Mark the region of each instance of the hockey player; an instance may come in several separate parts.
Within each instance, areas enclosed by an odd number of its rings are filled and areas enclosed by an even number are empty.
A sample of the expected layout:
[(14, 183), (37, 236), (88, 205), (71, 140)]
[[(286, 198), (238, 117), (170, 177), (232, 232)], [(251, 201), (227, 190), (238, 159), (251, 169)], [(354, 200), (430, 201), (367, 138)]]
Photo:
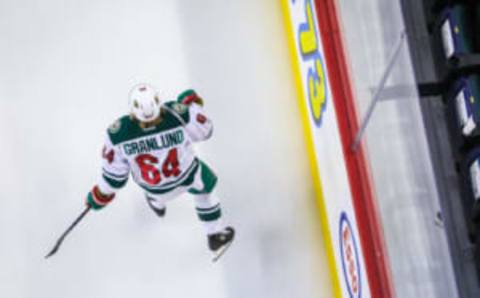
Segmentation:
[(160, 218), (166, 215), (166, 203), (183, 193), (187, 192), (193, 195), (197, 213), (206, 230), (209, 248), (218, 258), (232, 241), (234, 236), (234, 228), (223, 226), (219, 200), (213, 192), (218, 178), (207, 165), (196, 157), (192, 143), (206, 140), (211, 136), (213, 129), (212, 121), (203, 112), (203, 100), (192, 90), (188, 90), (179, 95), (177, 101), (162, 103), (156, 90), (149, 84), (139, 84), (132, 89), (129, 95), (130, 114), (122, 117), (111, 125), (107, 131), (103, 153), (102, 175), (87, 197), (86, 202), (92, 209), (98, 210), (104, 207), (114, 199), (116, 192), (126, 184), (130, 173), (137, 184), (144, 189), (147, 203)]

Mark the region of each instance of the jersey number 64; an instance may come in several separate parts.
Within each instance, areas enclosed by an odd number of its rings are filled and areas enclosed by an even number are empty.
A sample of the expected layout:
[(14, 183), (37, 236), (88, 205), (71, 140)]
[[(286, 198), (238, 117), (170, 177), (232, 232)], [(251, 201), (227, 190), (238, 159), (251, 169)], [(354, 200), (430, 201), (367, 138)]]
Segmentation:
[(163, 163), (161, 169), (161, 173), (157, 167), (159, 163), (159, 159), (157, 157), (150, 154), (142, 154), (136, 157), (135, 160), (140, 168), (142, 177), (144, 181), (151, 185), (156, 185), (162, 181), (162, 175), (167, 178), (172, 176), (176, 177), (180, 175), (180, 171), (179, 166), (177, 149), (173, 147), (168, 153), (167, 157)]

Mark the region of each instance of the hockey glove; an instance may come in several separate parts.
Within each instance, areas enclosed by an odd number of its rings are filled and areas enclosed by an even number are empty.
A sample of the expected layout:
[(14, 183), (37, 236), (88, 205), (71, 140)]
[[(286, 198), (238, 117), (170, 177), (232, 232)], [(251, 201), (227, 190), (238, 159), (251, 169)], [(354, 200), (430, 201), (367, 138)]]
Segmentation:
[(115, 195), (116, 194), (106, 195), (102, 194), (99, 189), (98, 186), (94, 186), (92, 190), (88, 193), (86, 201), (87, 206), (90, 206), (92, 209), (97, 210), (101, 209), (107, 205), (114, 199)]
[(192, 104), (193, 103), (200, 104), (198, 105), (203, 106), (203, 99), (199, 97), (197, 93), (193, 90), (191, 89), (185, 91), (178, 96), (177, 102), (181, 103), (188, 106)]

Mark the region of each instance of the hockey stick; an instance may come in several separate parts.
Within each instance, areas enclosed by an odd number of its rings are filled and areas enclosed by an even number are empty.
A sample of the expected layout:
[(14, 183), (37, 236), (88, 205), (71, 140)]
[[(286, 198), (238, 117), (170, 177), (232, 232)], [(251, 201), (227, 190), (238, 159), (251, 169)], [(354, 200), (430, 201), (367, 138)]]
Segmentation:
[(61, 245), (65, 238), (71, 231), (83, 218), (91, 209), (91, 206), (87, 206), (85, 209), (75, 220), (60, 237), (53, 248), (44, 258), (48, 258), (56, 253)]

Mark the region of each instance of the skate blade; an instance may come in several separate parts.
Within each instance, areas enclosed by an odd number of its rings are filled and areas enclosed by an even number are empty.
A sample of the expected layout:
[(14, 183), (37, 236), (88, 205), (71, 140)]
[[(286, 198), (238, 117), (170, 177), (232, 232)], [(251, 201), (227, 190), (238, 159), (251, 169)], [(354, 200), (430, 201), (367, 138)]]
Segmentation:
[(213, 261), (214, 263), (218, 261), (228, 249), (231, 245), (233, 241), (233, 238), (232, 241), (231, 241), (227, 244), (222, 247), (215, 252), (214, 251), (214, 255), (212, 259), (212, 263)]

